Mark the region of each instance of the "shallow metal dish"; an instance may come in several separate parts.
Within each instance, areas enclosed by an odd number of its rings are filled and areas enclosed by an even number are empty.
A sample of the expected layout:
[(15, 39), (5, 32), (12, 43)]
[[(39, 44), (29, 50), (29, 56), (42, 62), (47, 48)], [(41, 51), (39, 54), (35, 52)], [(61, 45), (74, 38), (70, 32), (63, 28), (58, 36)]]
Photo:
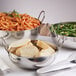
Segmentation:
[(58, 49), (55, 45), (48, 43), (49, 45), (53, 46), (54, 50), (55, 48), (55, 53), (53, 55), (45, 57), (31, 58), (21, 57), (14, 54), (8, 51), (9, 46), (7, 44), (3, 38), (2, 39), (4, 48), (5, 48), (8, 53), (8, 55), (11, 61), (15, 63), (13, 64), (15, 64), (20, 67), (22, 68), (31, 69), (37, 69), (37, 68), (46, 66), (52, 63), (54, 60), (57, 53)]
[[(30, 35), (37, 35), (39, 30), (40, 26), (38, 27), (30, 30), (17, 31), (6, 31), (0, 30), (0, 37), (2, 37), (6, 39), (12, 36), (13, 37), (17, 39), (20, 39), (25, 36), (23, 35), (28, 33), (26, 32), (28, 31), (32, 34)], [(39, 15), (37, 19), (40, 21), (40, 25), (41, 25), (43, 21), (45, 18), (45, 11), (42, 10)], [(41, 17), (42, 17), (42, 18), (41, 19)], [(4, 35), (1, 35), (2, 34)]]
[[(54, 41), (58, 46), (63, 47), (74, 49), (76, 49), (76, 37), (72, 37), (60, 35), (56, 34), (54, 27), (52, 33), (51, 31), (51, 36), (52, 36)], [(72, 24), (70, 23), (76, 24), (76, 22), (60, 22), (63, 24), (69, 23)], [(51, 25), (54, 26), (58, 24), (59, 24), (61, 23), (58, 23)]]

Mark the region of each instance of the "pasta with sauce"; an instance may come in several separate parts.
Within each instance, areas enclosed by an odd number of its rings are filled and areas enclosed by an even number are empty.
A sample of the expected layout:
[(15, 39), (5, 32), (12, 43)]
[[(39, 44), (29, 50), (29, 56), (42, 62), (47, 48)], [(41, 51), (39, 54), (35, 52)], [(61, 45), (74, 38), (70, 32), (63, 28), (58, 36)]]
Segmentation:
[(16, 11), (15, 10), (9, 13), (1, 12), (0, 15), (0, 30), (11, 31), (17, 31), (28, 30), (33, 29), (39, 26), (40, 26), (40, 21), (39, 20), (35, 18), (30, 16), (31, 15), (25, 14), (20, 14)]

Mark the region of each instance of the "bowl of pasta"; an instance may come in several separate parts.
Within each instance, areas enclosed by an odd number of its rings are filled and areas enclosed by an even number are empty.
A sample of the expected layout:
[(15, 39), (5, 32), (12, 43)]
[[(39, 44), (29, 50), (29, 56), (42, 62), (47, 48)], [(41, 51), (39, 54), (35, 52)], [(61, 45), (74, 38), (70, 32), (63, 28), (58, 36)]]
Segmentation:
[[(1, 37), (7, 38), (11, 36), (15, 37), (16, 38), (22, 38), (24, 35), (24, 31), (28, 31), (27, 30), (31, 32), (32, 35), (34, 35), (38, 33), (38, 30), (43, 21), (45, 17), (45, 11), (41, 11), (38, 17), (38, 18), (33, 17), (25, 13), (23, 14), (18, 13), (16, 10), (11, 11), (13, 12), (0, 12), (0, 30), (2, 33), (6, 33), (2, 36)], [(40, 17), (43, 13), (43, 16), (41, 20), (40, 21)]]

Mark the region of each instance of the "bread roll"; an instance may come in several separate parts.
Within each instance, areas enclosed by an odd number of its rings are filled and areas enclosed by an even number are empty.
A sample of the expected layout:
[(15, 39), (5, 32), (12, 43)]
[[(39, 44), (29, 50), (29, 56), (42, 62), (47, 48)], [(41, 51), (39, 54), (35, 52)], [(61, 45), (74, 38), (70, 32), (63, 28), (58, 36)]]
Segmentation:
[(40, 52), (39, 56), (41, 57), (45, 56), (49, 56), (53, 54), (54, 52), (55, 54), (55, 50), (52, 48), (50, 47), (46, 49), (42, 49)]
[(9, 49), (7, 49), (11, 52), (15, 51), (14, 50), (12, 50), (25, 45), (32, 40), (28, 39), (21, 39), (23, 40), (18, 40), (10, 44)]
[(22, 46), (26, 44), (32, 40), (29, 39), (21, 39), (23, 40), (18, 40), (10, 44), (9, 48), (12, 47), (17, 47)]
[(21, 56), (20, 50), (16, 50), (15, 53), (15, 55), (20, 56)]
[(43, 41), (39, 40), (37, 42), (37, 46), (41, 47), (42, 49), (46, 49), (50, 47), (48, 44)]
[(35, 47), (31, 42), (27, 44), (28, 45), (23, 46), (16, 50), (16, 52), (17, 56), (20, 52), (20, 54), (22, 57), (26, 57), (31, 58), (40, 56), (39, 55), (39, 51), (37, 47)]

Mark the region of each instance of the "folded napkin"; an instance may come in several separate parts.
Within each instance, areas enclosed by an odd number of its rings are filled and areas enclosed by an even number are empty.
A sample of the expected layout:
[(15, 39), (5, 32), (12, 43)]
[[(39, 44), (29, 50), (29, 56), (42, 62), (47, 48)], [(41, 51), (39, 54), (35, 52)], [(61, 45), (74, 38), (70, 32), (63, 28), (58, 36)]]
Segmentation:
[(0, 69), (4, 72), (5, 72), (8, 71), (6, 72), (10, 71), (10, 67), (6, 64), (2, 58), (0, 56)]
[(4, 76), (4, 74), (2, 70), (0, 68), (0, 76)]

